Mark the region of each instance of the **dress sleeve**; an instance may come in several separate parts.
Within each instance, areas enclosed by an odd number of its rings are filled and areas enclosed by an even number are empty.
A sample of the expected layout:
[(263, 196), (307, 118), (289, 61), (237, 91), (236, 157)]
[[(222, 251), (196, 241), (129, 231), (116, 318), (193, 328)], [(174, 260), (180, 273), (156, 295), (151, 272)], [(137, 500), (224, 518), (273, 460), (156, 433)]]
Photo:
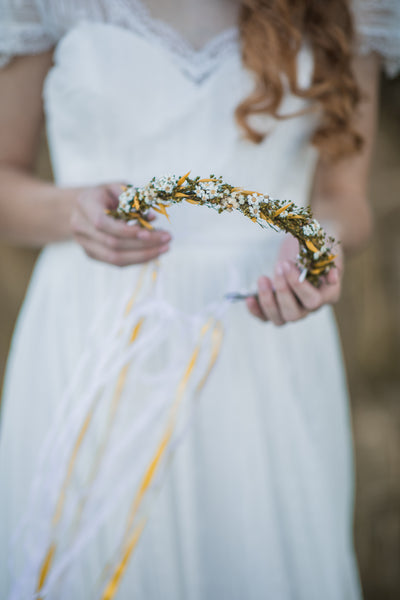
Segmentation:
[(34, 54), (47, 50), (52, 47), (55, 43), (54, 37), (46, 29), (40, 14), (37, 4), (35, 0), (0, 0), (0, 67), (6, 65), (13, 56), (25, 54)]
[(377, 53), (381, 56), (386, 74), (391, 77), (396, 76), (400, 71), (400, 0), (352, 0), (352, 6), (354, 15), (357, 38), (357, 49), (360, 54), (366, 54), (373, 51)]

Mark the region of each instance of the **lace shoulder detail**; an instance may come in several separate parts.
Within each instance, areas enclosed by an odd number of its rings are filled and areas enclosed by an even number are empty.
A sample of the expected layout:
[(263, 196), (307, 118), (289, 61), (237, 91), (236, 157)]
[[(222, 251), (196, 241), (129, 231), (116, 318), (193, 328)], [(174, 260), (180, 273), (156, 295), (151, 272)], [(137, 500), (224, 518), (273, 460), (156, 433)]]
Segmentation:
[[(20, 54), (34, 54), (48, 49), (55, 45), (62, 35), (81, 20), (114, 24), (132, 31), (154, 43), (161, 45), (171, 54), (188, 76), (196, 81), (200, 81), (213, 71), (222, 57), (227, 55), (237, 47), (239, 37), (238, 28), (230, 28), (215, 37), (198, 50), (194, 48), (170, 26), (150, 16), (148, 9), (142, 0), (0, 0), (0, 66), (7, 63), (12, 56)], [(387, 74), (393, 76), (400, 72), (400, 0), (352, 0), (352, 4), (358, 37), (358, 49), (361, 54), (375, 51), (382, 56)]]
[(352, 5), (358, 39), (358, 50), (360, 54), (366, 54), (373, 51), (377, 52), (382, 58), (385, 70), (388, 76), (393, 77), (400, 73), (400, 0), (353, 0)]
[(200, 49), (196, 49), (169, 25), (152, 17), (145, 3), (140, 0), (0, 0), (0, 66), (6, 64), (14, 55), (25, 54), (32, 54), (44, 51), (56, 45), (59, 39), (70, 29), (83, 20), (95, 23), (109, 23), (128, 30), (164, 48), (173, 58), (185, 74), (196, 82), (200, 82), (213, 72), (221, 59), (233, 51), (237, 47), (239, 36), (238, 29), (233, 27), (224, 31), (213, 38)]
[(239, 34), (237, 27), (232, 27), (223, 31), (212, 38), (201, 49), (196, 49), (168, 24), (151, 16), (149, 10), (142, 0), (114, 0), (112, 14), (108, 15), (111, 21), (134, 32), (151, 42), (162, 47), (172, 56), (183, 72), (194, 81), (199, 83), (208, 77), (223, 58), (231, 53), (238, 46)]
[(55, 39), (46, 30), (44, 26), (37, 6), (35, 0), (0, 0), (0, 66), (5, 66), (14, 55), (25, 54), (35, 54), (46, 50), (52, 47), (55, 43)]

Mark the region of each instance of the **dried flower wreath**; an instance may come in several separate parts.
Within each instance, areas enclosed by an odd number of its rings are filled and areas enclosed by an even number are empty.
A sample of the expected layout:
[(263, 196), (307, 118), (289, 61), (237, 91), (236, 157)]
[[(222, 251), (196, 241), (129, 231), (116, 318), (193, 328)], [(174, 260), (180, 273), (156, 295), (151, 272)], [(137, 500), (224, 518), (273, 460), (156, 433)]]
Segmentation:
[(335, 242), (334, 238), (329, 237), (313, 215), (310, 207), (298, 207), (291, 201), (282, 201), (263, 194), (232, 186), (219, 177), (212, 175), (205, 179), (189, 177), (190, 172), (181, 177), (170, 175), (152, 179), (149, 183), (141, 187), (125, 186), (119, 198), (119, 205), (117, 209), (108, 211), (113, 217), (138, 224), (149, 229), (153, 228), (146, 218), (147, 212), (151, 209), (169, 218), (166, 207), (184, 201), (197, 205), (204, 205), (220, 212), (237, 210), (264, 228), (269, 227), (292, 234), (299, 241), (298, 265), (301, 271), (300, 279), (306, 279), (317, 287), (323, 275), (327, 274), (334, 265), (335, 256), (332, 252), (332, 247)]

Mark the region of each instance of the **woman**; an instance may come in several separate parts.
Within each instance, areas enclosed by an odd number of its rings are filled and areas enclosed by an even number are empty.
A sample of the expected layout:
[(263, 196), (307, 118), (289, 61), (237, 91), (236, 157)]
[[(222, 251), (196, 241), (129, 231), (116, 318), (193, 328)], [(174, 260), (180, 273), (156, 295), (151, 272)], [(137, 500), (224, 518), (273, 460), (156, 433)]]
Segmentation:
[[(8, 545), (24, 512), (41, 442), (51, 424), (57, 401), (74, 371), (97, 308), (101, 307), (107, 291), (117, 299), (139, 279), (139, 265), (162, 256), (166, 300), (183, 311), (196, 312), (231, 289), (228, 274), (233, 263), (238, 284), (252, 291), (258, 276), (258, 294), (247, 299), (247, 308), (257, 319), (251, 319), (243, 306), (235, 305), (228, 313), (224, 346), (194, 422), (171, 467), (137, 549), (115, 592), (120, 598), (211, 599), (357, 599), (360, 595), (352, 544), (352, 485), (351, 444), (346, 391), (330, 304), (338, 300), (343, 267), (342, 251), (357, 249), (368, 238), (371, 226), (366, 187), (375, 122), (378, 55), (355, 56), (361, 35), (364, 50), (380, 50), (393, 72), (399, 66), (400, 48), (395, 46), (398, 5), (388, 0), (375, 8), (360, 1), (353, 6), (358, 34), (354, 37), (350, 8), (344, 0), (330, 2), (275, 0), (156, 2), (50, 2), (46, 0), (4, 1), (5, 16), (0, 45), (6, 66), (1, 73), (0, 126), (0, 225), (3, 238), (23, 245), (46, 246), (39, 259), (14, 336), (4, 390), (1, 449), (1, 592), (6, 598), (23, 571), (18, 546), (12, 575), (7, 571)], [(318, 289), (298, 278), (296, 241), (258, 229), (235, 214), (220, 215), (187, 206), (172, 211), (171, 227), (149, 231), (113, 220), (104, 210), (115, 207), (121, 183), (143, 184), (154, 175), (189, 171), (200, 175), (221, 174), (232, 183), (312, 206), (316, 216), (340, 242), (336, 266)], [(113, 543), (108, 530), (74, 568), (73, 575), (48, 591), (49, 598), (105, 598), (101, 572)], [(44, 108), (56, 184), (43, 183), (32, 176)], [(159, 356), (168, 356), (171, 340)]]

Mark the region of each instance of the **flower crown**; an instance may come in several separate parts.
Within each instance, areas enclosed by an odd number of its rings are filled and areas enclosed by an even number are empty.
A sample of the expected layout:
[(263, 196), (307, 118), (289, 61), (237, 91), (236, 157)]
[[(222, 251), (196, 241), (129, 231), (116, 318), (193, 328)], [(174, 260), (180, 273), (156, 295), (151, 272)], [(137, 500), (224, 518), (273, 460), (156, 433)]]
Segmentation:
[(205, 179), (189, 177), (190, 172), (181, 177), (172, 175), (152, 178), (150, 182), (142, 187), (124, 186), (123, 191), (119, 197), (118, 209), (107, 211), (116, 218), (135, 222), (148, 229), (154, 229), (145, 217), (150, 209), (168, 217), (166, 207), (183, 201), (196, 205), (204, 205), (219, 212), (237, 210), (264, 228), (269, 227), (292, 234), (299, 242), (298, 266), (302, 269), (301, 278), (305, 278), (315, 285), (319, 284), (321, 276), (326, 274), (334, 265), (335, 256), (332, 252), (332, 247), (335, 242), (334, 238), (329, 237), (313, 215), (310, 207), (298, 207), (291, 201), (281, 201), (264, 194), (232, 186), (221, 178), (213, 175)]

